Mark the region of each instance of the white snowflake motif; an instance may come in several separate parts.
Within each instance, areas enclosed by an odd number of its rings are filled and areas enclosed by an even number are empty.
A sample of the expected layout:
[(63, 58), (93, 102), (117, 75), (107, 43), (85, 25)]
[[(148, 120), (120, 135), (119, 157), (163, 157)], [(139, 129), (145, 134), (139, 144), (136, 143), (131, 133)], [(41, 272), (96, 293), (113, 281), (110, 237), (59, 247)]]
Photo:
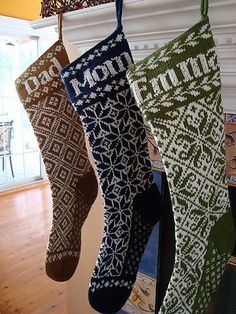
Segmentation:
[(107, 51), (108, 47), (107, 45), (103, 45), (101, 48), (101, 51)]
[(104, 90), (108, 92), (112, 90), (112, 86), (107, 84), (104, 89)]
[(95, 99), (97, 95), (96, 93), (92, 92), (90, 95), (90, 97), (91, 99)]
[(82, 66), (80, 63), (78, 64), (77, 64), (75, 68), (78, 70), (80, 70)]
[(88, 60), (92, 60), (96, 57), (95, 56), (94, 54), (90, 54), (88, 57)]
[(124, 79), (122, 79), (119, 81), (119, 85), (124, 86), (126, 82)]
[(76, 103), (72, 103), (72, 104), (76, 110), (76, 106), (79, 106), (83, 104), (83, 101), (82, 100), (78, 100)]
[(63, 73), (61, 77), (62, 77), (62, 79), (66, 78), (70, 76), (70, 72), (67, 71)]
[[(109, 202), (105, 204), (106, 209), (105, 220), (107, 226), (104, 230), (104, 241), (101, 247), (98, 259), (96, 263), (97, 267), (93, 274), (95, 278), (102, 276), (106, 277), (110, 275), (119, 275), (122, 271), (122, 269), (129, 239), (132, 214), (131, 200), (134, 199), (132, 195), (137, 193), (136, 189), (129, 190), (130, 197), (123, 195), (123, 191), (134, 185), (133, 179), (127, 175), (127, 170), (130, 166), (135, 172), (143, 162), (136, 158), (132, 166), (127, 164), (129, 159), (126, 155), (128, 147), (122, 150), (123, 141), (128, 139), (127, 144), (131, 142), (136, 145), (137, 138), (135, 132), (131, 132), (131, 127), (124, 128), (124, 133), (120, 132), (124, 125), (129, 126), (132, 121), (139, 121), (140, 112), (136, 108), (130, 93), (129, 89), (121, 93), (117, 93), (115, 99), (110, 99), (108, 95), (107, 100), (101, 103), (97, 103), (84, 109), (81, 118), (86, 128), (85, 130), (89, 138), (90, 142), (94, 143), (93, 152), (100, 155), (96, 163), (97, 173), (99, 174), (101, 185), (110, 186), (111, 193), (109, 197)], [(113, 89), (108, 83), (103, 91)], [(137, 177), (137, 187), (143, 178)], [(128, 106), (132, 112), (132, 119), (129, 117)], [(102, 193), (104, 200), (108, 199), (106, 193)], [(100, 264), (106, 255), (106, 263)], [(149, 159), (146, 149), (144, 153)], [(142, 141), (147, 140), (144, 137)]]
[(118, 42), (121, 42), (123, 38), (123, 35), (122, 34), (118, 34), (116, 38), (117, 43)]

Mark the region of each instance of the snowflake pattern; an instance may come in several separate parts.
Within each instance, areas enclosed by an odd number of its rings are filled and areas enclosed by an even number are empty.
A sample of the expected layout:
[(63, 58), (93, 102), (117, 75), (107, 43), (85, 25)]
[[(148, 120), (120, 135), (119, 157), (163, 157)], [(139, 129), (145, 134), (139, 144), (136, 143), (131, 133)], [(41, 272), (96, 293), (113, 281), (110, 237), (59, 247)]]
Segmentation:
[[(123, 286), (126, 281), (116, 280), (110, 281), (110, 277), (133, 276), (128, 286), (130, 290), (137, 271), (139, 260), (148, 240), (154, 223), (144, 219), (136, 210), (133, 203), (136, 196), (155, 185), (151, 169), (151, 164), (149, 158), (146, 134), (141, 113), (131, 93), (126, 77), (126, 71), (132, 62), (131, 54), (126, 40), (122, 31), (118, 29), (109, 40), (104, 41), (78, 59), (68, 67), (63, 70), (61, 74), (65, 85), (72, 101), (80, 117), (93, 154), (103, 199), (105, 223), (103, 238), (90, 286), (93, 293), (96, 289), (100, 289), (116, 285)], [(77, 95), (71, 85), (71, 81), (77, 79), (72, 83), (81, 89), (82, 93)], [(80, 79), (84, 72), (90, 78), (90, 82)], [(94, 62), (92, 56), (101, 54), (98, 65), (98, 58)], [(73, 69), (81, 69), (73, 76)], [(101, 278), (106, 278), (106, 284), (102, 284)], [(129, 251), (133, 248), (136, 253), (133, 254)]]

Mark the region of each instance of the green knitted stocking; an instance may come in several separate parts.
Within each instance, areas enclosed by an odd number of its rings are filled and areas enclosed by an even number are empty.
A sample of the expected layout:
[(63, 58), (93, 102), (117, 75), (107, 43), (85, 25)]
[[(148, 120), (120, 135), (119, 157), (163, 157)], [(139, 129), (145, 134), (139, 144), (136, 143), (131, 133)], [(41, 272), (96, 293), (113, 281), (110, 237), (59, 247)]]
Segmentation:
[(164, 164), (170, 190), (175, 222), (176, 246), (176, 253), (174, 270), (159, 314), (195, 314), (206, 313), (211, 297), (217, 287), (233, 245), (234, 235), (225, 176), (224, 137), (223, 110), (221, 103), (220, 86), (220, 72), (213, 39), (207, 14), (208, 8), (207, 1), (202, 0), (202, 20), (187, 31), (163, 47), (132, 67), (128, 72), (128, 78), (137, 101), (146, 119), (150, 123), (158, 145)]

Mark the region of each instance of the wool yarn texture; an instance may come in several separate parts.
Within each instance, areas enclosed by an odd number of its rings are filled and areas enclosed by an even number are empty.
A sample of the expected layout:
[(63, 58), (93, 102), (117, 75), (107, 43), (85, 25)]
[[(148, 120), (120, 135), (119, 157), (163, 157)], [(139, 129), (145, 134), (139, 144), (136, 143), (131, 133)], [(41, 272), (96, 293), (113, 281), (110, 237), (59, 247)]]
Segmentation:
[(20, 99), (27, 113), (40, 149), (50, 185), (52, 196), (53, 217), (46, 254), (46, 272), (49, 277), (57, 281), (64, 281), (69, 279), (73, 274), (77, 266), (80, 257), (81, 237), (81, 228), (97, 195), (97, 181), (92, 167), (89, 161), (85, 143), (85, 139), (81, 122), (69, 100), (61, 80), (59, 73), (63, 67), (70, 63), (62, 41), (60, 40), (54, 44), (37, 60), (16, 80), (16, 88)]
[(174, 267), (164, 300), (159, 312), (161, 314), (202, 314), (207, 312), (208, 305), (219, 283), (232, 249), (234, 234), (225, 173), (224, 126), (223, 108), (221, 102), (221, 90), (220, 71), (214, 42), (208, 17), (208, 2), (203, 0), (201, 4), (202, 19), (192, 27), (129, 69), (127, 75), (137, 102), (145, 118), (150, 124), (156, 140), (164, 165), (170, 190), (175, 223), (176, 250)]
[(115, 31), (107, 38), (88, 51), (61, 71), (62, 77), (72, 103), (80, 117), (86, 134), (88, 138), (95, 162), (97, 174), (102, 194), (104, 209), (104, 233), (99, 253), (90, 283), (89, 292), (89, 300), (92, 307), (97, 311), (103, 313), (113, 313), (120, 310), (130, 295), (137, 274), (139, 262), (143, 253), (155, 223), (161, 218), (161, 201), (160, 194), (154, 182), (148, 150), (146, 133), (141, 113), (132, 95), (126, 76), (126, 71), (133, 62), (130, 50), (122, 29), (121, 19), (122, 13), (122, 1), (117, 0), (116, 4), (118, 25)]

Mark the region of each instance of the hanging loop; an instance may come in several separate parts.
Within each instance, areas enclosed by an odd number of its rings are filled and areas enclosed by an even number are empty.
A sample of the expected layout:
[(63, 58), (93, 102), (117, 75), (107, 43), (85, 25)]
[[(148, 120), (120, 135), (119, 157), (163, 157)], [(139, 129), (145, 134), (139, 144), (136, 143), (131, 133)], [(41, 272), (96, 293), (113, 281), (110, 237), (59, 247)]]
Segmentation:
[(62, 17), (63, 13), (61, 11), (58, 15), (58, 39), (61, 40), (62, 40)]
[(201, 14), (202, 18), (207, 17), (208, 15), (208, 6), (209, 8), (208, 0), (201, 0)]
[(117, 27), (122, 27), (122, 18), (123, 4), (123, 0), (116, 0), (116, 11), (117, 23)]

